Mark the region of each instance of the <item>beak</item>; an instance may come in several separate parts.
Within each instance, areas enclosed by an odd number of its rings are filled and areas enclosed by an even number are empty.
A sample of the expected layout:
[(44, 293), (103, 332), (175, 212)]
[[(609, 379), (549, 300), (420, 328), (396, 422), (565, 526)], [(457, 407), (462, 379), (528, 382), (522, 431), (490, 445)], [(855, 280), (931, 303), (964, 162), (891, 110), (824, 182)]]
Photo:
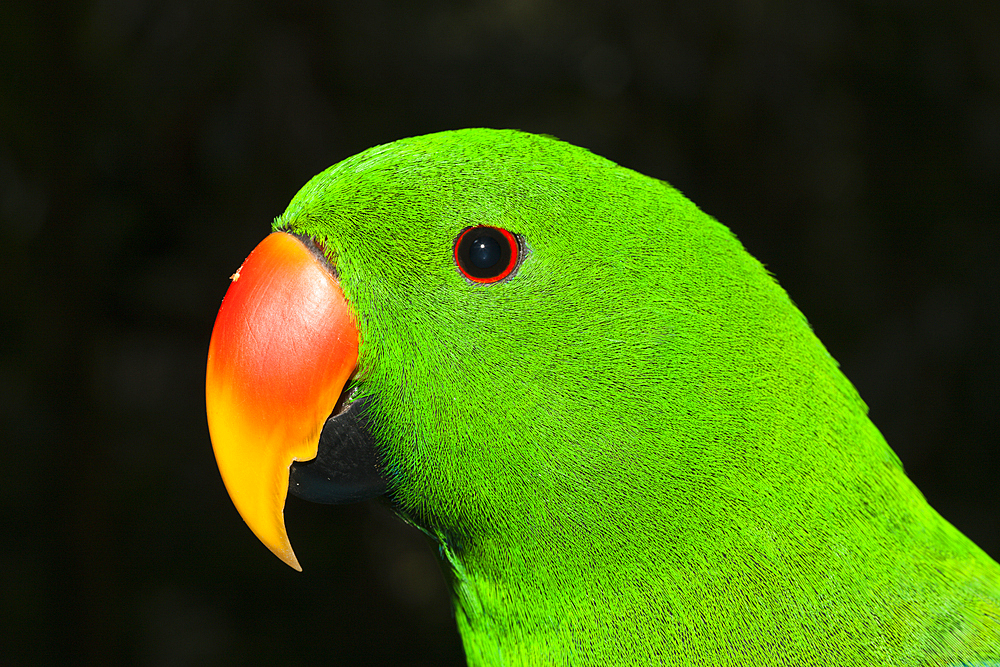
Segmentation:
[(209, 430), (220, 472), (235, 507), (257, 537), (276, 555), (296, 570), (302, 571), (287, 538), (283, 517), (291, 463), (315, 459), (322, 429), (358, 362), (358, 334), (350, 307), (330, 266), (311, 248), (289, 233), (275, 232), (258, 245), (234, 275), (217, 317), (209, 349), (206, 379), (206, 401)]

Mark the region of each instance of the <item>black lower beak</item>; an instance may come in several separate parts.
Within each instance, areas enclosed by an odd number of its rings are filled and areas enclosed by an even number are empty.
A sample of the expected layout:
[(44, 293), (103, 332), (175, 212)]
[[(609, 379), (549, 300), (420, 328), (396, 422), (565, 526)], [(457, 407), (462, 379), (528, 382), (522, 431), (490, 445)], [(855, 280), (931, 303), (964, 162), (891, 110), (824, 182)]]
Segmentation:
[(299, 498), (316, 503), (337, 504), (356, 502), (380, 496), (386, 492), (387, 486), (383, 463), (370, 428), (371, 396), (351, 401), (349, 395), (341, 410), (339, 404), (325, 424), (321, 434), (316, 459), (304, 462), (294, 462), (290, 468), (289, 491)]

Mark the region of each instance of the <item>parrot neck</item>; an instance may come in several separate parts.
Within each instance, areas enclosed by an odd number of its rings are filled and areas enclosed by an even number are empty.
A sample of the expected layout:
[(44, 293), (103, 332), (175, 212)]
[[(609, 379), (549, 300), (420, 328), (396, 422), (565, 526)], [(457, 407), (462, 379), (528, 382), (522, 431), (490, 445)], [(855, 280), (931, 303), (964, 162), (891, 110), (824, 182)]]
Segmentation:
[[(1000, 568), (927, 505), (892, 455), (860, 456), (834, 477), (809, 464), (779, 473), (759, 463), (757, 474), (731, 472), (686, 489), (682, 498), (698, 498), (697, 502), (678, 502), (677, 493), (656, 494), (635, 477), (621, 477), (596, 486), (540, 490), (519, 514), (506, 514), (471, 533), (442, 528), (431, 531), (449, 571), (457, 618), (471, 665), (552, 664), (558, 656), (577, 655), (577, 664), (617, 664), (640, 658), (638, 664), (704, 664), (740, 645), (752, 664), (771, 664), (777, 654), (822, 664), (883, 664), (882, 651), (904, 651), (915, 658), (949, 656), (957, 661), (975, 654), (947, 648), (936, 628), (944, 624), (955, 647), (988, 646), (1000, 641), (1000, 623), (985, 629), (974, 619), (986, 612), (1000, 619)], [(861, 426), (876, 443), (882, 440), (866, 418)], [(781, 492), (797, 481), (801, 494)]]

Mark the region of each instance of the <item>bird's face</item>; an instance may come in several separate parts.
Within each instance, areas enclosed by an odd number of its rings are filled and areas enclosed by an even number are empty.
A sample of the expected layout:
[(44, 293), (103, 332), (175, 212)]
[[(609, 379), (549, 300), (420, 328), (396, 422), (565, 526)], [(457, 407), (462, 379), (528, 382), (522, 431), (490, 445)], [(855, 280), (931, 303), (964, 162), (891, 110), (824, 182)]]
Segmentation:
[(236, 507), (258, 537), (286, 562), (298, 567), (283, 526), (283, 505), (292, 469), (292, 490), (309, 499), (348, 501), (381, 494), (388, 488), (410, 513), (423, 515), (488, 504), (483, 498), (535, 466), (520, 453), (527, 405), (542, 406), (533, 377), (547, 355), (538, 341), (573, 317), (545, 297), (555, 291), (530, 242), (548, 217), (539, 209), (552, 204), (551, 194), (527, 208), (524, 179), (515, 187), (503, 178), (465, 173), (446, 177), (438, 162), (417, 159), (358, 171), (358, 160), (332, 168), (306, 185), (276, 224), (277, 231), (262, 242), (234, 275), (216, 324), (209, 357), (207, 391), (209, 425), (220, 468)]
[(486, 528), (548, 514), (547, 500), (579, 491), (580, 470), (594, 475), (593, 443), (630, 427), (627, 411), (639, 409), (636, 397), (655, 390), (649, 368), (664, 356), (665, 328), (651, 319), (660, 306), (649, 299), (649, 256), (685, 249), (642, 221), (614, 219), (608, 211), (633, 210), (636, 205), (618, 183), (625, 171), (602, 159), (547, 138), (517, 135), (472, 150), (457, 132), (438, 142), (425, 138), (417, 145), (404, 141), (362, 153), (319, 174), (297, 194), (268, 237), (241, 268), (220, 311), (209, 360), (209, 423), (221, 470), (238, 508), (258, 537), (289, 564), (296, 565), (283, 528), (283, 504), (291, 468), (292, 491), (314, 501), (350, 501), (387, 493), (396, 508), (419, 524)]

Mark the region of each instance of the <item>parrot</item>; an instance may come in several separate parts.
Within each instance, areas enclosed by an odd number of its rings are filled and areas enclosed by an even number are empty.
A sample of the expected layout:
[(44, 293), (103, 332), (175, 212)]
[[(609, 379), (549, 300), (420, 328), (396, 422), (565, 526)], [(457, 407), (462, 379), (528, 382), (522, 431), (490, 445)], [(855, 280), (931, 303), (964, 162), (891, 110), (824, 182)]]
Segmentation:
[(1000, 666), (1000, 565), (935, 511), (905, 473), (900, 460), (868, 417), (868, 408), (786, 292), (730, 231), (670, 185), (548, 135), (473, 127), (402, 139), (348, 157), (309, 180), (232, 277), (212, 330), (206, 373), (206, 407), (210, 438), (226, 490), (248, 527), (281, 560), (301, 571), (284, 526), (286, 495), (327, 504), (377, 499), (426, 535), (442, 564), (468, 665), (869, 665)]

